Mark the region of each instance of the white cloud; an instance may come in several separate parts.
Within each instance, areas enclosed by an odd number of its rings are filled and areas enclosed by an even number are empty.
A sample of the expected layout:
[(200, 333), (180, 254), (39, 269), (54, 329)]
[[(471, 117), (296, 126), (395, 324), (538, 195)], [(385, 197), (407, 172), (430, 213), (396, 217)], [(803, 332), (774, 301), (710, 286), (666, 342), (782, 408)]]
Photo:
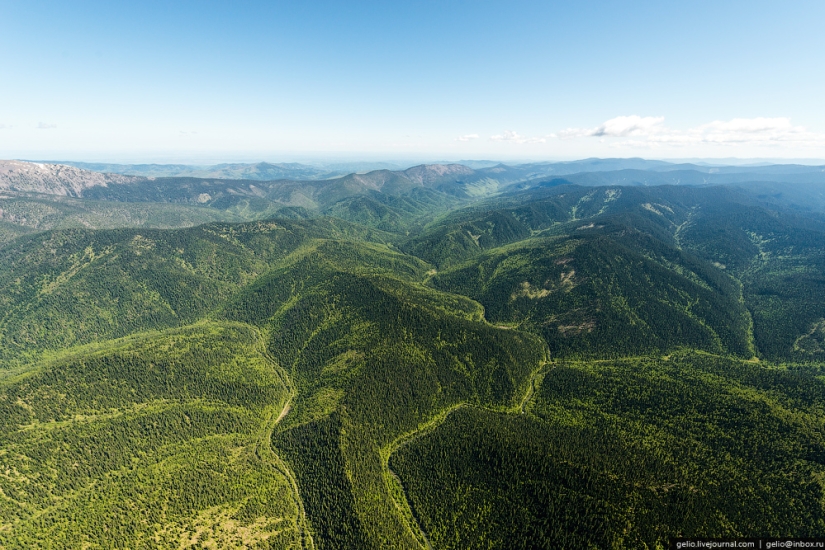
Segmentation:
[(479, 134), (468, 134), (466, 135), (460, 136), (454, 139), (456, 141), (466, 142), (479, 138)]
[(576, 128), (569, 128), (560, 132), (558, 136), (563, 139), (567, 139), (579, 137), (621, 137), (645, 135), (661, 131), (663, 127), (661, 126), (664, 121), (664, 117), (641, 117), (637, 115), (621, 116), (608, 120), (598, 127), (590, 129)]
[(715, 121), (698, 127), (698, 129), (707, 129), (730, 132), (763, 133), (778, 130), (786, 131), (794, 129), (789, 119), (784, 117), (778, 118), (772, 118), (758, 117), (751, 119), (736, 118), (726, 122), (720, 121)]
[(7, 129), (11, 127), (5, 124), (0, 123), (0, 129)]
[(534, 137), (530, 138), (519, 135), (517, 132), (509, 130), (505, 130), (503, 134), (499, 135), (494, 135), (490, 137), (490, 140), (495, 141), (506, 141), (519, 144), (530, 143), (546, 143), (546, 137)]
[(747, 119), (737, 118), (726, 121), (717, 120), (691, 128), (685, 131), (670, 128), (664, 125), (664, 117), (642, 117), (634, 115), (612, 118), (596, 128), (589, 129), (572, 128), (559, 132), (558, 137), (568, 139), (587, 137), (614, 138), (634, 138), (628, 139), (613, 140), (611, 145), (617, 147), (648, 147), (702, 145), (768, 145), (825, 146), (825, 135), (812, 132), (801, 126), (794, 126), (788, 118), (782, 117), (773, 118), (759, 117)]
[(699, 136), (702, 141), (712, 143), (781, 142), (799, 142), (822, 141), (825, 136), (807, 131), (803, 126), (793, 126), (788, 118), (767, 118), (759, 117), (751, 119), (733, 119), (727, 122), (716, 121), (691, 129), (688, 133), (692, 136)]
[(44, 130), (49, 129), (53, 129), (57, 128), (57, 124), (48, 124), (50, 123), (39, 122), (37, 126), (37, 129)]

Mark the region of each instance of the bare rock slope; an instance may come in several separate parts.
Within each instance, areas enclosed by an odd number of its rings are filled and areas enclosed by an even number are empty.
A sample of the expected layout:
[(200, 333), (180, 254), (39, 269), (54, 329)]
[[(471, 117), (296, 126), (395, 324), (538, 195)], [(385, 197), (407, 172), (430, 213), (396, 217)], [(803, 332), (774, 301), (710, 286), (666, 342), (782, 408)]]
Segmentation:
[(36, 163), (13, 160), (0, 160), (0, 190), (65, 196), (80, 197), (85, 189), (101, 186), (106, 187), (111, 184), (134, 183), (146, 179), (139, 177), (98, 173), (65, 165)]

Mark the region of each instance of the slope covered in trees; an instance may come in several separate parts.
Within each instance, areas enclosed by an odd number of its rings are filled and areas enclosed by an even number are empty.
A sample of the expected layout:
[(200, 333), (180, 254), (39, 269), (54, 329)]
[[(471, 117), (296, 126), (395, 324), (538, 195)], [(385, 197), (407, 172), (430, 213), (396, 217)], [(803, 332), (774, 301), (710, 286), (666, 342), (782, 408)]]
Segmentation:
[(0, 355), (6, 361), (20, 360), (28, 354), (121, 336), (137, 331), (177, 326), (198, 320), (269, 268), (269, 264), (286, 255), (313, 238), (352, 238), (369, 237), (384, 241), (388, 236), (338, 220), (325, 219), (305, 222), (284, 220), (236, 225), (219, 224), (174, 231), (124, 229), (108, 231), (69, 230), (35, 235), (17, 240), (0, 249)]
[(414, 510), (437, 548), (653, 548), (666, 546), (669, 536), (818, 536), (825, 528), (822, 476), (825, 471), (825, 438), (813, 426), (821, 426), (825, 387), (816, 368), (771, 369), (705, 354), (690, 353), (661, 358), (643, 358), (585, 363), (559, 363), (547, 372), (525, 415), (510, 415), (469, 407), (453, 412), (438, 429), (412, 442), (393, 455), (389, 464), (400, 476)]
[(289, 481), (267, 449), (270, 424), (288, 398), (288, 390), (275, 365), (265, 356), (259, 334), (250, 327), (234, 324), (205, 323), (165, 332), (144, 333), (62, 355), (24, 376), (5, 380), (0, 387), (0, 444), (5, 475), (0, 476), (0, 545), (6, 548), (127, 547), (176, 547), (194, 542), (222, 547), (291, 548), (301, 540), (302, 522)]
[(438, 274), (432, 281), (435, 287), (469, 296), (484, 304), (489, 322), (518, 326), (542, 335), (557, 356), (607, 357), (662, 352), (685, 346), (719, 353), (724, 352), (750, 357), (753, 352), (749, 338), (749, 316), (739, 300), (739, 288), (726, 275), (705, 267), (693, 258), (656, 240), (637, 233), (627, 225), (606, 219), (602, 225), (576, 230), (572, 236), (536, 238), (488, 251), (475, 260)]
[[(825, 222), (820, 215), (729, 187), (581, 187), (557, 180), (475, 202), (471, 187), (490, 184), (456, 170), (421, 169), (317, 183), (312, 205), (277, 210), (278, 218), (244, 223), (212, 223), (184, 229), (64, 229), (31, 234), (9, 227), (0, 246), (0, 547), (103, 547), (416, 548), (655, 547), (675, 535), (813, 535), (825, 529), (822, 360), (825, 356)], [(255, 196), (254, 190), (209, 198), (240, 217), (273, 215), (273, 196)], [(178, 192), (183, 203), (209, 181), (192, 179), (180, 189), (160, 179), (149, 192)]]
[(320, 537), (319, 547), (401, 547), (414, 545), (416, 533), (407, 517), (397, 515), (392, 479), (381, 462), (395, 439), (425, 423), (442, 409), (464, 402), (482, 403), (499, 408), (513, 407), (527, 387), (529, 377), (547, 356), (541, 340), (523, 332), (493, 328), (482, 320), (480, 307), (468, 299), (431, 290), (421, 284), (427, 265), (419, 260), (371, 246), (326, 242), (297, 256), (289, 264), (265, 276), (221, 313), (225, 316), (258, 324), (270, 333), (269, 352), (288, 371), (298, 390), (289, 415), (280, 423), (273, 446), (294, 468), (309, 518)]

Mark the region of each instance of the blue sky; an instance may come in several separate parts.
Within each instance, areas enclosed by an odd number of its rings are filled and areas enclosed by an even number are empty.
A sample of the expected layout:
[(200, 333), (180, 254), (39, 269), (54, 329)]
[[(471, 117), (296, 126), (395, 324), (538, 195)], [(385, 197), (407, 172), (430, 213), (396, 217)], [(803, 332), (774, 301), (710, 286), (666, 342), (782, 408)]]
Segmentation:
[(53, 2), (0, 0), (0, 158), (59, 158), (77, 160), (298, 160), (311, 157), (561, 159), (595, 156), (825, 158), (825, 2), (696, 1), (686, 2), (413, 1), (409, 2), (207, 2)]

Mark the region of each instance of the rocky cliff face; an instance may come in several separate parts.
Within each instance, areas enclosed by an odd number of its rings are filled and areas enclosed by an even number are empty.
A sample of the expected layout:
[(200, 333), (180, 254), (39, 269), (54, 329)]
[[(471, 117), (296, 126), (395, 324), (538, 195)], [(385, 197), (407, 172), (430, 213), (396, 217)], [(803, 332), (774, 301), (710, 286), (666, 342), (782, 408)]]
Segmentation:
[(97, 173), (65, 165), (35, 163), (11, 160), (0, 160), (0, 190), (21, 192), (80, 197), (85, 189), (100, 186), (105, 187), (112, 184), (134, 183), (145, 179), (140, 177)]

